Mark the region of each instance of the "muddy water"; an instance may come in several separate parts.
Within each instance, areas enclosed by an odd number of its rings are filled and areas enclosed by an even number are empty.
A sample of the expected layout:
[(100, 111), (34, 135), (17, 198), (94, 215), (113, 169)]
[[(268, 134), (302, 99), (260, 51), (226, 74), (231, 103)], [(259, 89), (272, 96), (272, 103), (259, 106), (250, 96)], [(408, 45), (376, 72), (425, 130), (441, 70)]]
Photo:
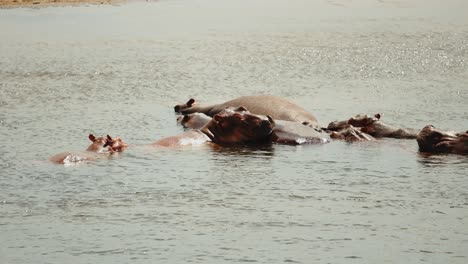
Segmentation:
[[(237, 147), (220, 149), (203, 146), (171, 150), (147, 148), (145, 144), (182, 131), (176, 124), (172, 106), (193, 97), (204, 102), (217, 102), (243, 95), (267, 93), (287, 97), (314, 113), (322, 124), (360, 113), (384, 113), (384, 120), (395, 125), (418, 128), (431, 124), (444, 129), (466, 130), (468, 113), (468, 4), (464, 1), (255, 1), (166, 1), (122, 5), (0, 10), (0, 259), (0, 263), (222, 263), (248, 262), (269, 263), (466, 263), (468, 259), (468, 161), (466, 157), (450, 155), (426, 157), (418, 154), (416, 141), (396, 140), (350, 144), (335, 142), (321, 146), (267, 146), (260, 148)], [(61, 166), (48, 163), (47, 157), (62, 151), (86, 149), (88, 133), (119, 135), (135, 146), (121, 155), (77, 166)]]

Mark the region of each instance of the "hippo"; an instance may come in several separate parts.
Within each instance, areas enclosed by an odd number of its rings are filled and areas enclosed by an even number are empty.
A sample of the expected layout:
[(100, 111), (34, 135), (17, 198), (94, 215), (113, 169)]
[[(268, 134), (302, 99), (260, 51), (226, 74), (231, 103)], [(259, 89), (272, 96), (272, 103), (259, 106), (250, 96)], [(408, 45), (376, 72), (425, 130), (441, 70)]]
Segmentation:
[[(366, 115), (357, 115), (347, 120), (341, 121), (337, 121), (331, 122), (325, 130), (331, 133), (340, 131), (345, 134), (353, 133), (357, 133), (356, 130), (360, 131), (362, 136), (366, 137), (370, 136), (373, 138), (387, 138), (410, 139), (415, 139), (417, 135), (417, 131), (412, 129), (394, 127), (390, 125), (384, 123), (379, 119), (383, 116), (380, 114), (376, 114), (372, 116)], [(349, 127), (353, 127), (354, 132), (351, 131), (345, 132)]]
[(259, 115), (253, 114), (248, 111), (237, 111), (237, 109), (226, 109), (214, 115), (202, 128), (194, 130), (188, 131), (182, 134), (161, 139), (152, 144), (153, 146), (176, 147), (174, 146), (195, 145), (210, 142), (220, 145), (228, 145), (244, 143), (260, 143), (266, 141), (270, 136), (275, 123), (271, 117), (267, 115)]
[(334, 139), (343, 140), (348, 142), (363, 141), (372, 141), (376, 140), (374, 137), (364, 132), (363, 132), (358, 128), (351, 126), (342, 129), (338, 131), (333, 131), (330, 133), (330, 137)]
[(195, 113), (187, 114), (177, 117), (177, 123), (185, 128), (194, 129), (200, 129), (205, 126), (208, 122), (210, 122), (212, 118), (203, 113), (199, 113), (197, 112)]
[[(335, 139), (344, 140), (349, 142), (358, 141), (371, 141), (385, 137), (389, 138), (410, 139), (416, 138), (417, 133), (415, 129), (399, 128), (384, 123), (380, 120), (382, 116), (381, 114), (376, 114), (372, 116), (366, 115), (357, 115), (346, 120), (342, 121), (335, 121), (330, 123), (327, 128), (321, 128), (328, 133), (330, 138)], [(272, 139), (273, 142), (288, 144), (294, 144), (321, 143), (328, 142), (327, 135), (317, 128), (308, 127), (296, 122), (279, 120), (275, 120), (275, 127), (273, 128)], [(197, 129), (207, 123), (212, 118), (202, 113), (193, 113), (178, 117), (178, 123), (186, 128)], [(238, 112), (246, 108), (242, 106), (237, 108)], [(237, 109), (232, 107), (230, 109)]]
[(330, 142), (330, 137), (320, 129), (307, 126), (297, 122), (291, 121), (279, 120), (275, 120), (276, 125), (273, 129), (271, 141), (275, 143), (291, 145), (314, 144), (321, 144)]
[(425, 153), (447, 153), (467, 155), (468, 153), (468, 131), (461, 133), (457, 133), (444, 131), (437, 129), (431, 125), (426, 125), (417, 135), (417, 140), (419, 147), (419, 151)]
[[(303, 144), (324, 143), (328, 143), (329, 139), (328, 135), (319, 129), (306, 126), (297, 122), (280, 120), (274, 120), (275, 126), (273, 127), (271, 136), (268, 141), (282, 144), (297, 145)], [(210, 122), (212, 118), (202, 113), (192, 113), (177, 117), (177, 122), (185, 128), (195, 129), (199, 129), (209, 122)], [(226, 110), (240, 112), (248, 112), (247, 108), (242, 106), (238, 107), (228, 107)]]
[(308, 126), (318, 126), (318, 122), (314, 115), (313, 115), (303, 108), (281, 97), (270, 95), (255, 95), (251, 96), (243, 96), (223, 103), (206, 106), (199, 106), (194, 99), (190, 99), (184, 104), (179, 104), (174, 107), (175, 112), (183, 114), (188, 114), (197, 112), (206, 114), (211, 117), (229, 107), (236, 107), (243, 106), (247, 108), (251, 113), (261, 115), (269, 115), (275, 120), (281, 120), (298, 122)]
[(96, 137), (92, 134), (89, 134), (88, 138), (93, 144), (89, 145), (85, 152), (80, 152), (76, 153), (70, 152), (65, 152), (57, 154), (48, 159), (52, 162), (62, 164), (70, 164), (77, 163), (82, 161), (91, 160), (95, 160), (103, 156), (124, 151), (128, 146), (128, 144), (122, 141), (121, 137), (113, 138), (108, 135), (105, 137)]

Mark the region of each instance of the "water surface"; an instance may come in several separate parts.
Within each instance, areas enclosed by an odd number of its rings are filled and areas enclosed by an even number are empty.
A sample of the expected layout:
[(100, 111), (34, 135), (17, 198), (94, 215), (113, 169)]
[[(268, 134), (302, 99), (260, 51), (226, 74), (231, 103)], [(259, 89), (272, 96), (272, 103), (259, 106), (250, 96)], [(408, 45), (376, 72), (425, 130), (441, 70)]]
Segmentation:
[[(176, 124), (173, 106), (192, 97), (202, 102), (218, 102), (248, 94), (273, 94), (288, 98), (314, 113), (322, 124), (361, 113), (384, 113), (383, 120), (391, 124), (419, 129), (428, 124), (445, 129), (460, 131), (467, 130), (468, 104), (468, 4), (464, 1), (210, 1), (199, 0), (125, 4), (114, 6), (94, 6), (0, 10), (0, 231), (0, 263), (228, 263), (247, 262), (270, 263), (466, 263), (468, 256), (468, 165), (466, 157), (453, 155), (423, 156), (418, 153), (416, 140), (389, 140), (351, 144), (338, 142), (317, 146), (281, 146), (217, 148), (202, 146), (172, 150), (152, 149), (144, 146), (162, 137), (183, 132)], [(118, 156), (75, 166), (62, 166), (48, 163), (47, 158), (59, 152), (86, 149), (88, 133), (119, 135), (135, 146)]]

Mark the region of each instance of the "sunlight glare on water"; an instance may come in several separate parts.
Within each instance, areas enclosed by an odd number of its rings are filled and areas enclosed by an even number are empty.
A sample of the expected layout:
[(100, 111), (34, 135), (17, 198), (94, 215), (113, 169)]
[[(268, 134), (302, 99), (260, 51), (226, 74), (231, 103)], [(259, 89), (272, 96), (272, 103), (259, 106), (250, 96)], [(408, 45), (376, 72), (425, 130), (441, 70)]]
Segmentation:
[[(340, 142), (308, 146), (275, 145), (251, 147), (186, 146), (179, 149), (156, 149), (147, 145), (161, 138), (181, 133), (183, 128), (177, 126), (173, 106), (193, 98), (203, 103), (221, 102), (241, 95), (272, 94), (288, 98), (313, 113), (322, 125), (359, 114), (383, 113), (383, 120), (394, 125), (419, 129), (429, 124), (448, 130), (467, 131), (468, 93), (468, 4), (464, 1), (281, 1), (226, 1), (199, 0), (142, 2), (114, 5), (0, 10), (0, 209), (0, 263), (223, 263), (246, 262), (271, 263), (466, 263), (468, 256), (468, 165), (466, 157), (453, 155), (425, 156), (418, 153), (416, 141), (391, 139), (351, 144)], [(51, 164), (47, 159), (58, 152), (86, 150), (90, 134), (119, 136), (133, 145), (125, 152), (108, 158), (66, 166)]]

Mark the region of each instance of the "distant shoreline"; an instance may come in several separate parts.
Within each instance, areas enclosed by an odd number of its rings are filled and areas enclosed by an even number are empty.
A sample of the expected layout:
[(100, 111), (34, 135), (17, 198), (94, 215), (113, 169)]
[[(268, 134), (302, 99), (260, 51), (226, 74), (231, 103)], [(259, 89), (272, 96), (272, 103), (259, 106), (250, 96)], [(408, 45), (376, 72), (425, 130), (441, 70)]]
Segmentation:
[(30, 7), (34, 7), (41, 8), (39, 7), (60, 6), (76, 5), (87, 4), (94, 4), (98, 5), (103, 4), (110, 4), (122, 2), (125, 0), (2, 0), (0, 3), (0, 8), (11, 8)]

